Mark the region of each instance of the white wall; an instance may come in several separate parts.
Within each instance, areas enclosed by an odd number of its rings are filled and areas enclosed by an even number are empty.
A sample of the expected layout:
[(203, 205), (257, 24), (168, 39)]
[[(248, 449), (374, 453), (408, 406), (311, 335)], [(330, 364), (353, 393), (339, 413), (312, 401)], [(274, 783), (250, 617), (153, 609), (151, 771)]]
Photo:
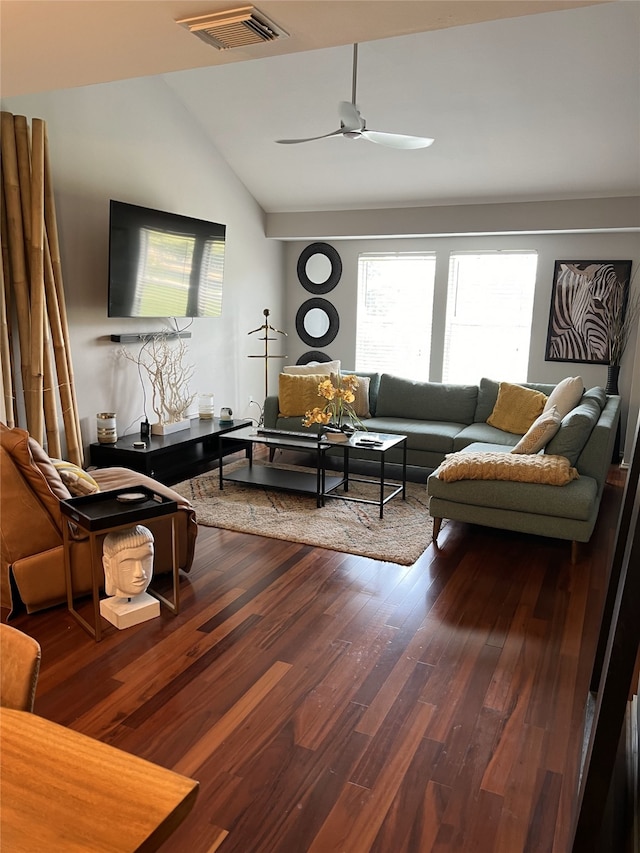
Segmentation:
[[(273, 325), (288, 332), (288, 338), (272, 343), (271, 353), (285, 353), (290, 364), (309, 348), (296, 336), (295, 323), (297, 308), (311, 295), (300, 286), (295, 272), (299, 251), (325, 233), (316, 218), (308, 240), (292, 242), (284, 248), (277, 238), (294, 236), (287, 230), (270, 229), (271, 240), (265, 237), (265, 215), (204, 134), (199, 124), (180, 104), (161, 78), (145, 78), (11, 99), (2, 102), (2, 109), (47, 121), (78, 402), (85, 445), (95, 440), (95, 412), (117, 411), (119, 432), (135, 432), (143, 413), (143, 394), (135, 366), (118, 355), (118, 346), (108, 340), (110, 334), (161, 328), (161, 323), (106, 318), (108, 223), (108, 203), (111, 198), (226, 223), (227, 233), (223, 315), (220, 319), (194, 321), (189, 346), (195, 368), (192, 391), (213, 391), (216, 409), (229, 404), (239, 416), (256, 415), (256, 408), (248, 406), (249, 396), (261, 402), (264, 395), (264, 360), (247, 356), (263, 354), (264, 343), (247, 332), (263, 323), (263, 308), (270, 308)], [(580, 372), (587, 386), (606, 383), (606, 367), (543, 361), (555, 259), (632, 259), (634, 271), (640, 261), (637, 233), (612, 232), (584, 234), (539, 234), (500, 236), (459, 236), (333, 240), (343, 260), (343, 278), (329, 296), (340, 312), (340, 335), (326, 351), (351, 366), (355, 360), (357, 257), (363, 251), (436, 251), (438, 259), (436, 289), (436, 323), (444, 318), (448, 255), (453, 250), (509, 248), (533, 249), (540, 253), (528, 379), (553, 382)], [(623, 420), (628, 436), (633, 436), (640, 396), (640, 356), (633, 341), (625, 356), (619, 385), (624, 402)], [(509, 205), (522, 230), (536, 218), (536, 230), (566, 221), (567, 203)], [(622, 216), (621, 221), (600, 221), (607, 210), (587, 199), (582, 209), (575, 201), (569, 213), (574, 221), (595, 216), (599, 228), (621, 227), (630, 212), (610, 202), (611, 217)], [(349, 235), (370, 233), (372, 211), (349, 211)], [(429, 209), (430, 219), (457, 227), (461, 219), (449, 208)], [(473, 208), (474, 221), (492, 222), (492, 210), (504, 214), (504, 204)], [(283, 361), (274, 358), (269, 365), (271, 391)], [(345, 211), (325, 214), (327, 228), (338, 224)], [(440, 361), (432, 358), (432, 380), (440, 379)], [(377, 212), (378, 218), (388, 223), (394, 212)], [(414, 221), (416, 211), (403, 211)]]
[[(548, 362), (544, 360), (554, 266), (556, 260), (633, 260), (632, 275), (640, 262), (640, 248), (636, 233), (594, 233), (590, 234), (544, 234), (497, 236), (463, 236), (398, 239), (352, 240), (327, 240), (339, 251), (343, 266), (342, 276), (336, 288), (323, 297), (334, 303), (340, 318), (340, 330), (334, 342), (322, 350), (348, 367), (355, 366), (357, 297), (357, 267), (359, 254), (365, 252), (436, 251), (436, 276), (434, 302), (434, 341), (444, 326), (449, 254), (455, 251), (510, 249), (533, 250), (539, 254), (528, 374), (528, 381), (556, 383), (566, 376), (581, 375), (586, 387), (607, 384), (607, 366), (576, 363)], [(301, 251), (312, 241), (288, 243), (286, 251), (287, 303), (286, 310), (286, 329), (291, 333), (288, 351), (291, 363), (310, 348), (296, 335), (295, 318), (299, 306), (312, 296), (298, 281), (296, 271), (297, 260)], [(622, 438), (633, 435), (638, 414), (638, 384), (640, 380), (640, 342), (632, 339), (623, 359), (619, 385), (623, 401), (622, 422)], [(430, 381), (440, 381), (442, 377), (442, 348), (437, 346), (432, 349)], [(631, 447), (628, 441), (624, 458), (629, 459)], [(635, 383), (632, 391), (635, 368)]]
[[(257, 408), (248, 406), (249, 396), (261, 402), (264, 396), (264, 361), (247, 357), (263, 351), (260, 343), (246, 334), (264, 321), (263, 309), (269, 307), (275, 320), (282, 317), (283, 244), (265, 238), (263, 211), (160, 78), (146, 78), (4, 100), (3, 110), (46, 121), (57, 211), (71, 346), (84, 446), (96, 439), (95, 413), (115, 410), (119, 433), (138, 431), (143, 411), (143, 394), (136, 366), (118, 355), (119, 345), (108, 341), (111, 334), (162, 329), (163, 321), (107, 319), (108, 219), (110, 198), (227, 224), (227, 235), (222, 318), (197, 320), (191, 325), (190, 359), (196, 367), (191, 390), (214, 392), (216, 413), (221, 405), (230, 405), (239, 416), (256, 415)], [(128, 347), (137, 355), (138, 345)], [(270, 365), (276, 375), (280, 366)], [(156, 420), (148, 408), (149, 421)]]

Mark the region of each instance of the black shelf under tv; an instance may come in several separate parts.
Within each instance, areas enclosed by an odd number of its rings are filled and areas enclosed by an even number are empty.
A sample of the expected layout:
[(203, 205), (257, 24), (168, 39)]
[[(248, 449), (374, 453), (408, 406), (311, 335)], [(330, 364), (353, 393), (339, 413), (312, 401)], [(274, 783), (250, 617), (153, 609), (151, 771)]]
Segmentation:
[[(189, 428), (165, 435), (151, 435), (143, 439), (137, 433), (119, 437), (116, 443), (108, 444), (96, 442), (90, 445), (90, 464), (99, 467), (125, 467), (154, 478), (166, 485), (171, 485), (211, 469), (220, 458), (222, 452), (220, 436), (252, 424), (250, 420), (237, 419), (230, 423), (221, 423), (217, 418), (209, 419), (191, 419)], [(224, 456), (244, 449), (246, 444), (227, 440), (224, 444)], [(134, 442), (145, 441), (146, 447), (142, 448), (134, 447)]]

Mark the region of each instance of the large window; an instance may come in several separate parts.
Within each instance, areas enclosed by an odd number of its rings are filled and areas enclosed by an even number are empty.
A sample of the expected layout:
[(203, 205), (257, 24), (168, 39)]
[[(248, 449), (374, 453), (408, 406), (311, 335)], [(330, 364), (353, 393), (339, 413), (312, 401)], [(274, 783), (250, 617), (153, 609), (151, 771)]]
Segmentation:
[(404, 253), (400, 254), (364, 254), (359, 256), (356, 355), (355, 369), (393, 373), (411, 379), (428, 380), (429, 372), (435, 267), (435, 253)]
[(483, 376), (514, 382), (527, 381), (529, 349), (537, 260), (536, 252), (505, 252), (453, 253), (450, 258), (443, 369), (443, 381), (457, 383), (478, 383)]

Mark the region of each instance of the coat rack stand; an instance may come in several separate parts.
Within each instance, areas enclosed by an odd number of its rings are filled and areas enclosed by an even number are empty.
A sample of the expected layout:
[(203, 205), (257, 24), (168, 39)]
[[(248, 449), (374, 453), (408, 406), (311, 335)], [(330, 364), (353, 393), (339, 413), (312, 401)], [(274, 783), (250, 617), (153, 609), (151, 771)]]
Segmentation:
[(268, 395), (268, 365), (270, 359), (278, 358), (282, 359), (288, 357), (285, 355), (273, 355), (269, 353), (269, 342), (278, 340), (278, 338), (269, 336), (271, 332), (286, 337), (287, 333), (277, 329), (268, 323), (270, 312), (266, 307), (263, 312), (265, 318), (265, 322), (257, 328), (247, 333), (251, 335), (263, 332), (264, 336), (258, 339), (264, 341), (264, 353), (261, 355), (249, 355), (248, 358), (264, 358), (265, 400)]

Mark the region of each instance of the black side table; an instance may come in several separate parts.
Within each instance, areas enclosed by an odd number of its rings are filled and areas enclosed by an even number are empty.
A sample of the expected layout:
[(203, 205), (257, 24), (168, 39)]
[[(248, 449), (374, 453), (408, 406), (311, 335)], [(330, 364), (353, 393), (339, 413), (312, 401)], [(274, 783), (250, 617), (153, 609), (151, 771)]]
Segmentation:
[[(171, 523), (173, 602), (150, 588), (146, 591), (157, 598), (175, 614), (179, 613), (179, 569), (176, 524), (178, 509), (177, 502), (162, 495), (145, 486), (133, 486), (60, 501), (63, 520), (63, 538), (68, 610), (97, 643), (102, 637), (101, 618), (99, 606), (100, 585), (103, 577), (102, 562), (102, 541), (107, 534), (165, 515)], [(73, 540), (71, 533), (72, 525), (88, 533), (91, 553), (92, 598), (94, 617), (93, 626), (75, 609), (71, 561), (70, 545)], [(138, 495), (137, 500), (128, 499), (132, 495)]]
[[(401, 494), (402, 500), (406, 500), (407, 464), (407, 435), (360, 432), (356, 432), (348, 441), (334, 444), (320, 444), (320, 450), (322, 457), (322, 494), (323, 506), (325, 498), (336, 498), (344, 500), (377, 505), (379, 509), (379, 517), (383, 519), (384, 505), (397, 495)], [(378, 456), (379, 469), (378, 478), (355, 477), (349, 473), (349, 450), (353, 448), (365, 449)], [(343, 478), (337, 485), (325, 486), (326, 456), (327, 450), (337, 448), (343, 450)], [(385, 458), (387, 451), (400, 445), (402, 449), (402, 479), (400, 484), (385, 480)], [(374, 500), (347, 495), (350, 482), (374, 484), (378, 489), (378, 498)], [(338, 493), (337, 489), (341, 485), (344, 490)]]

